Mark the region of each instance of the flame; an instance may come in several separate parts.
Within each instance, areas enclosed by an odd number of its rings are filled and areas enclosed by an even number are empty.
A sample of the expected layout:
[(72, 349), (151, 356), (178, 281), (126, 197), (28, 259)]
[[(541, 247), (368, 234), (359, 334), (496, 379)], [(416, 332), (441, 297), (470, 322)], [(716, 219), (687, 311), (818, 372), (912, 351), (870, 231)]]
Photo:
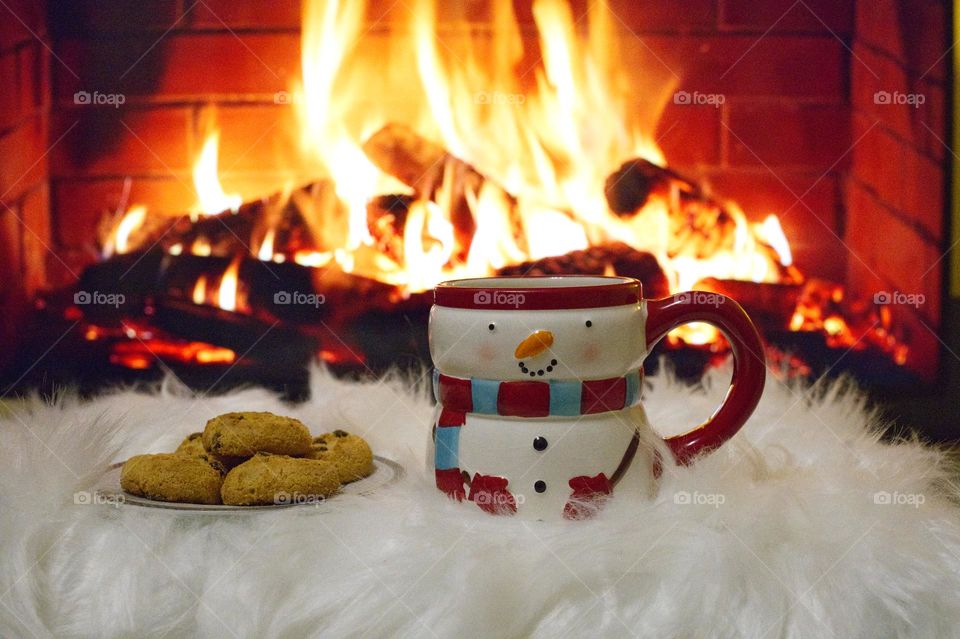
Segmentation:
[(206, 288), (207, 284), (207, 280), (206, 275), (200, 275), (194, 286), (191, 298), (194, 304), (201, 305), (205, 303), (207, 296)]
[[(322, 205), (312, 212), (326, 236), (340, 238), (334, 244), (296, 250), (290, 257), (302, 265), (319, 266), (335, 261), (344, 271), (398, 285), (406, 294), (427, 289), (446, 278), (489, 275), (502, 266), (586, 248), (602, 241), (620, 241), (653, 253), (664, 267), (675, 290), (691, 288), (705, 276), (768, 282), (780, 281), (793, 258), (775, 216), (755, 225), (734, 205), (721, 210), (706, 203), (679, 206), (662, 194), (652, 198), (629, 219), (618, 218), (607, 207), (604, 189), (605, 178), (627, 158), (643, 158), (663, 167), (667, 161), (648, 133), (654, 130), (656, 114), (638, 115), (617, 50), (617, 21), (605, 2), (592, 3), (584, 36), (567, 3), (557, 0), (538, 0), (532, 5), (543, 63), (533, 71), (533, 82), (524, 87), (516, 71), (530, 43), (523, 40), (511, 3), (494, 3), (491, 41), (477, 34), (438, 38), (434, 0), (418, 0), (409, 13), (410, 23), (390, 31), (388, 59), (363, 46), (365, 2), (307, 0), (303, 12), (302, 78), (292, 89), (300, 125), (301, 145), (332, 182), (344, 210)], [(379, 195), (411, 192), (409, 187), (379, 169), (362, 149), (369, 136), (391, 122), (406, 125), (459, 160), (435, 167), (441, 183), (416, 188), (395, 253), (377, 251), (368, 224), (368, 203)], [(404, 93), (404, 109), (372, 98), (373, 92), (389, 91), (393, 85)], [(467, 246), (457, 234), (456, 225), (466, 215), (475, 224)], [(464, 180), (464, 166), (486, 180)], [(685, 230), (686, 244), (675, 241)], [(258, 252), (266, 259), (265, 241)]]
[(237, 258), (232, 261), (222, 275), (220, 281), (216, 298), (217, 304), (221, 309), (229, 311), (236, 311), (238, 308), (238, 300), (239, 270), (241, 259)]
[(275, 232), (273, 228), (269, 228), (266, 232), (257, 253), (258, 259), (265, 261), (269, 261), (273, 259), (274, 255), (274, 244)]
[(142, 226), (146, 219), (147, 207), (140, 205), (135, 205), (126, 211), (115, 226), (104, 243), (102, 252), (105, 258), (117, 254), (124, 254), (131, 250), (130, 236)]
[(242, 197), (238, 194), (226, 194), (220, 182), (218, 171), (219, 131), (214, 130), (208, 134), (193, 168), (193, 180), (198, 199), (198, 203), (195, 208), (195, 212), (204, 215), (215, 215), (228, 210), (236, 211), (242, 202)]

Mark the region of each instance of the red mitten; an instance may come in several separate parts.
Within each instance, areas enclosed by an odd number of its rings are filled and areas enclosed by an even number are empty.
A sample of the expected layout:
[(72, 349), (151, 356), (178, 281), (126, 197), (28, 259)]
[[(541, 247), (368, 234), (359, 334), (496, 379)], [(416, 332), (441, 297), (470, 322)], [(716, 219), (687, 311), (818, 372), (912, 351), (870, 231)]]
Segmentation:
[(474, 501), (483, 510), (491, 514), (512, 515), (516, 513), (516, 503), (514, 498), (507, 488), (508, 480), (502, 477), (482, 475), (478, 473), (473, 477), (470, 487), (469, 500)]
[(465, 490), (463, 484), (463, 477), (459, 468), (453, 468), (442, 470), (436, 470), (435, 473), (437, 487), (444, 492), (451, 498), (461, 502), (465, 497)]
[(564, 507), (564, 517), (568, 519), (586, 519), (597, 513), (606, 500), (612, 493), (612, 486), (605, 474), (601, 473), (593, 477), (583, 476), (574, 477), (568, 481), (569, 485), (573, 491), (568, 501)]

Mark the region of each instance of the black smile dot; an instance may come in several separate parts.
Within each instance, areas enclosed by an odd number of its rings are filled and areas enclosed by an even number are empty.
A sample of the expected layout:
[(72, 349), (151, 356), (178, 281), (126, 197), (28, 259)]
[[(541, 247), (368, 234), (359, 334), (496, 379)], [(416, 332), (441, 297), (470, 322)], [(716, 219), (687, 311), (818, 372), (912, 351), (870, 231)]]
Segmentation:
[(535, 377), (536, 376), (536, 372), (531, 371), (529, 374), (531, 377)]
[(553, 366), (548, 366), (546, 369), (547, 372), (552, 372), (553, 368)]
[(544, 370), (542, 369), (541, 369), (537, 371), (537, 375), (540, 376), (542, 376), (544, 374)]
[(539, 480), (534, 483), (534, 488), (537, 493), (542, 493), (546, 491), (546, 486), (545, 481)]
[(525, 368), (525, 366), (523, 362), (520, 362), (519, 365), (520, 369)]
[(558, 363), (556, 359), (552, 359), (551, 361), (551, 365), (556, 366)]
[(542, 451), (546, 449), (548, 445), (547, 439), (541, 436), (537, 436), (533, 441), (533, 445), (534, 449), (538, 451)]

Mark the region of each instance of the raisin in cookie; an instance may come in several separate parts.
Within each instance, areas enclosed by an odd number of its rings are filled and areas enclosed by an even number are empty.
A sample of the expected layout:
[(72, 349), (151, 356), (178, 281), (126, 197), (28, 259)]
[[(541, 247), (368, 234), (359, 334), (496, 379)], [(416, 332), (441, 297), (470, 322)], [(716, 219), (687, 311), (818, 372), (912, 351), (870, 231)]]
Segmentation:
[(202, 436), (202, 444), (206, 451), (219, 455), (249, 457), (258, 452), (265, 452), (283, 455), (303, 455), (309, 452), (311, 443), (310, 433), (306, 426), (296, 419), (280, 416), (267, 412), (234, 412), (221, 415), (208, 421)]
[(198, 432), (189, 435), (184, 439), (175, 451), (177, 453), (199, 458), (208, 461), (214, 461), (218, 462), (224, 466), (224, 468), (229, 469), (245, 461), (246, 457), (236, 457), (216, 454), (208, 452), (204, 447), (202, 441), (202, 433)]
[(326, 497), (337, 491), (340, 485), (336, 467), (326, 462), (310, 459), (268, 454), (258, 454), (228, 472), (221, 489), (221, 496), (224, 504), (241, 506), (295, 503), (300, 499), (308, 497)]
[(337, 430), (315, 438), (309, 452), (305, 456), (311, 459), (329, 461), (337, 467), (341, 483), (347, 483), (361, 479), (373, 473), (374, 469), (372, 452), (370, 447), (364, 439), (358, 436), (342, 430)]
[(124, 463), (121, 474), (121, 487), (125, 492), (150, 499), (172, 502), (204, 504), (219, 504), (224, 468), (217, 461), (210, 462), (197, 457), (175, 453), (137, 455), (129, 459)]

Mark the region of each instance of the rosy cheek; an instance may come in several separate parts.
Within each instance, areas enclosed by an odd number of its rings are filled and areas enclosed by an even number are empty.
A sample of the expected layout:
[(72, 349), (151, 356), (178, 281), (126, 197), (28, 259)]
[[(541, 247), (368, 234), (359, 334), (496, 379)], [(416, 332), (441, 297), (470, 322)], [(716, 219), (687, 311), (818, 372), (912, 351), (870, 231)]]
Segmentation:
[(495, 348), (492, 344), (481, 344), (476, 352), (477, 360), (484, 362), (491, 362), (496, 359), (497, 352)]
[(595, 361), (600, 358), (601, 352), (599, 345), (595, 343), (590, 343), (585, 347), (581, 353), (581, 357), (582, 361), (589, 362)]

